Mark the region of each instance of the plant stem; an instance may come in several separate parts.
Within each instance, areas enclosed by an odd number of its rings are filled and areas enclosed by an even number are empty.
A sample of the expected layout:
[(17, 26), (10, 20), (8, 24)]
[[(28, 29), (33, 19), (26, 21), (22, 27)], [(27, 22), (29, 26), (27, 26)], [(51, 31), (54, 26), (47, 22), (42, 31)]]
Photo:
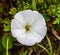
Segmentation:
[(37, 43), (37, 45), (44, 49), (49, 55), (49, 51), (43, 46)]
[(6, 49), (6, 55), (8, 55), (8, 48), (9, 38), (7, 38), (7, 42)]
[(32, 0), (32, 10), (36, 10), (36, 0)]
[(49, 36), (46, 36), (48, 43), (50, 50), (50, 54), (48, 55), (53, 55), (53, 50), (51, 42), (49, 38), (47, 37)]

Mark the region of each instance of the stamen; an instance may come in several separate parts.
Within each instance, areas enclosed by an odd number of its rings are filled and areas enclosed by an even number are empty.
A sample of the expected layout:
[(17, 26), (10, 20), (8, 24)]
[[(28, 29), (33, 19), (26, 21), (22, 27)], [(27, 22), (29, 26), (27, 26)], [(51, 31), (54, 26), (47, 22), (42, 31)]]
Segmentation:
[(30, 26), (28, 25), (25, 26), (26, 31), (29, 31), (30, 30)]

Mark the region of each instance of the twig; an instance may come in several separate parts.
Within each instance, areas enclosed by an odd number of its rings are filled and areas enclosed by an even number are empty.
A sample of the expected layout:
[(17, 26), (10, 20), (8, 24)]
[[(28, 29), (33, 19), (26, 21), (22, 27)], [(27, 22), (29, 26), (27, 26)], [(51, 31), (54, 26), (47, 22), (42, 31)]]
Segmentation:
[(31, 55), (33, 51), (34, 50), (30, 48), (30, 53), (29, 51), (28, 55)]
[(60, 40), (60, 37), (56, 34), (58, 34), (56, 30), (52, 28), (52, 33), (56, 38)]

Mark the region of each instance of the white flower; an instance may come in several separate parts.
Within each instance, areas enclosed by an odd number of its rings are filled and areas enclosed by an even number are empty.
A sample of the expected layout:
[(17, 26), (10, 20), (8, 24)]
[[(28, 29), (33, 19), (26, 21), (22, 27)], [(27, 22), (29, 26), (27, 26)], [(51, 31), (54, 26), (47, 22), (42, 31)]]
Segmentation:
[(20, 12), (19, 12), (15, 15), (13, 20), (11, 22), (11, 29), (12, 35), (16, 38), (18, 42), (22, 44), (27, 46), (31, 46), (35, 44), (36, 43), (42, 42), (40, 41), (45, 37), (47, 30), (45, 21), (43, 17), (39, 12), (30, 10), (25, 10)]

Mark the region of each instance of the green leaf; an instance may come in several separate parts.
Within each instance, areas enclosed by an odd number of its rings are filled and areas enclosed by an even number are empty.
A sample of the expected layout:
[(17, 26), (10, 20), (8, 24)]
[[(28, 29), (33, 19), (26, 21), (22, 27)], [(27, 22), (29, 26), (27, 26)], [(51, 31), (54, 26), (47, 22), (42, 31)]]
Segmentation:
[(48, 36), (46, 36), (48, 43), (50, 50), (50, 51), (49, 55), (53, 55), (53, 50), (51, 42)]
[(59, 55), (60, 55), (60, 42), (59, 40), (58, 51)]
[(1, 5), (0, 8), (0, 14), (3, 10), (3, 7)]
[(44, 0), (47, 1), (48, 4), (51, 4), (51, 0)]
[(4, 24), (4, 28), (3, 31), (10, 31), (10, 20), (7, 18), (6, 18), (1, 22)]
[(0, 39), (0, 51), (2, 51), (3, 50), (2, 41)]
[(48, 14), (54, 16), (56, 15), (56, 5), (51, 5), (49, 6), (49, 10)]
[(58, 25), (56, 24), (51, 26), (56, 30), (56, 31), (60, 33), (60, 30), (59, 32), (60, 28), (60, 27), (59, 23)]
[(58, 3), (57, 6), (57, 13), (60, 14), (60, 3)]
[(38, 0), (38, 3), (40, 3), (44, 2), (44, 0)]
[(7, 38), (9, 38), (8, 49), (12, 48), (12, 43), (13, 39), (12, 36), (11, 36), (6, 33), (5, 33), (2, 38), (2, 44), (4, 48), (6, 48)]
[(59, 24), (60, 22), (60, 18), (55, 18), (54, 22), (52, 23), (55, 24)]
[(48, 48), (47, 50), (44, 46), (43, 46), (39, 44), (37, 44), (38, 46), (42, 48), (49, 54)]
[[(3, 55), (6, 55), (6, 52), (3, 52)], [(12, 53), (8, 52), (9, 55), (12, 55), (10, 54)]]
[(44, 18), (46, 22), (49, 22), (50, 21), (50, 17), (47, 17), (49, 16), (45, 13), (43, 13)]
[(28, 51), (23, 52), (23, 51), (18, 55), (27, 55)]
[(56, 13), (57, 18), (60, 18), (60, 14), (58, 13)]
[(44, 2), (40, 4), (41, 8), (41, 10), (45, 10), (47, 8), (47, 4)]
[(9, 14), (14, 15), (16, 14), (17, 10), (14, 6), (12, 9), (11, 7)]
[(36, 6), (36, 0), (32, 0), (32, 10), (36, 10), (37, 9)]
[(24, 6), (24, 10), (32, 8), (31, 7), (31, 5), (25, 2)]

